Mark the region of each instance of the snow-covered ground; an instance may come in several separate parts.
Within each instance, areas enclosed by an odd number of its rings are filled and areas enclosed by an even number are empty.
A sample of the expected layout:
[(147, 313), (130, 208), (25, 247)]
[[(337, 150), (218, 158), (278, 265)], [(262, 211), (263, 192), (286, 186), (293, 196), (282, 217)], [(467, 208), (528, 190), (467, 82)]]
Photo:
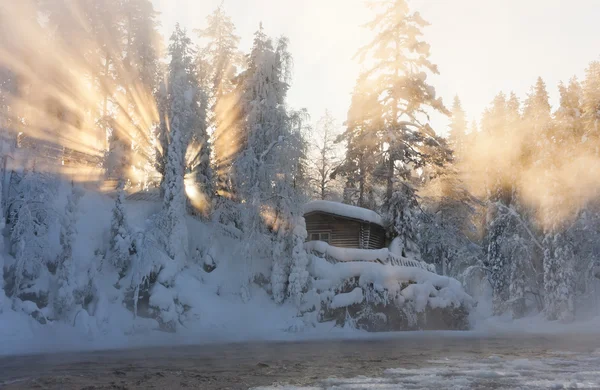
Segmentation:
[[(81, 309), (70, 322), (52, 321), (42, 325), (30, 315), (35, 309), (31, 301), (22, 302), (21, 306), (12, 304), (9, 298), (0, 295), (0, 355), (139, 347), (143, 346), (197, 344), (255, 340), (287, 340), (340, 338), (377, 338), (386, 335), (369, 335), (362, 331), (350, 328), (336, 328), (334, 322), (305, 324), (294, 303), (276, 304), (264, 289), (254, 284), (243, 290), (244, 273), (240, 271), (243, 251), (243, 247), (235, 238), (229, 237), (217, 225), (189, 217), (187, 221), (190, 238), (190, 253), (193, 259), (176, 279), (173, 290), (179, 301), (185, 302), (189, 309), (176, 333), (157, 331), (159, 327), (155, 319), (137, 317), (117, 299), (110, 301), (114, 282), (99, 275), (94, 276), (101, 299), (90, 313)], [(470, 300), (456, 280), (432, 274), (424, 269), (386, 266), (370, 263), (346, 263), (330, 264), (320, 257), (312, 262), (311, 273), (320, 278), (318, 288), (335, 288), (344, 278), (360, 276), (361, 286), (371, 283), (419, 303), (417, 288), (425, 291), (426, 300), (431, 304), (440, 306)], [(107, 244), (114, 199), (89, 191), (81, 198), (76, 237), (73, 248), (74, 267), (86, 271), (94, 260), (94, 252)], [(466, 334), (493, 334), (507, 332), (534, 332), (593, 331), (598, 328), (600, 320), (566, 325), (547, 322), (537, 317), (515, 321), (498, 318), (489, 319), (485, 300), (479, 303), (476, 311), (472, 313), (474, 330)], [(126, 209), (128, 220), (134, 230), (142, 230), (149, 222), (148, 218), (160, 209), (160, 203), (141, 201), (128, 201)], [(339, 308), (368, 299), (361, 287), (331, 298), (332, 307)], [(68, 191), (63, 187), (57, 202), (62, 207)], [(209, 273), (203, 270), (203, 265), (215, 262), (217, 268)], [(399, 289), (403, 280), (412, 280), (421, 283)]]

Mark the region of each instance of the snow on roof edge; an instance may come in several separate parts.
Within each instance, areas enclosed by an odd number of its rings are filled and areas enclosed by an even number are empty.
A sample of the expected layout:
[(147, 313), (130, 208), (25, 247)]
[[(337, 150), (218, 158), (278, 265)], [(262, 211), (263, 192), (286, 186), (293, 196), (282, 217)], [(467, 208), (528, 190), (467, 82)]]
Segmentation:
[(378, 214), (371, 210), (359, 207), (331, 201), (321, 200), (315, 200), (305, 204), (303, 208), (303, 213), (306, 214), (318, 211), (364, 221), (376, 224), (382, 226), (384, 226), (383, 218)]

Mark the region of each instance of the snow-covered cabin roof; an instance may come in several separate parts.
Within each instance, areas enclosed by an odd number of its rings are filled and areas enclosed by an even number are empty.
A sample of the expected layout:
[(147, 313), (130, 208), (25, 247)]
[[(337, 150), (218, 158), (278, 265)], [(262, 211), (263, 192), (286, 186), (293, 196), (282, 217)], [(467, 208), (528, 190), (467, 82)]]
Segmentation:
[(304, 205), (303, 212), (305, 214), (316, 212), (321, 212), (358, 220), (384, 226), (383, 218), (378, 214), (371, 210), (359, 207), (331, 201), (319, 200), (315, 200)]

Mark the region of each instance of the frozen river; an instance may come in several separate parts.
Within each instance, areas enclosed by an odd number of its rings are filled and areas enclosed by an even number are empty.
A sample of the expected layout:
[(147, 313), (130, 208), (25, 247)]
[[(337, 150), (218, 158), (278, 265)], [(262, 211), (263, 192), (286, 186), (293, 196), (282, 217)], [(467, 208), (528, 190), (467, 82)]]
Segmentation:
[(291, 342), (264, 342), (147, 348), (133, 350), (51, 354), (0, 358), (0, 388), (11, 389), (149, 389), (199, 388), (204, 389), (245, 389), (252, 388), (285, 389), (516, 389), (600, 388), (600, 338), (596, 335), (561, 335), (479, 336), (468, 333), (415, 332), (367, 339)]

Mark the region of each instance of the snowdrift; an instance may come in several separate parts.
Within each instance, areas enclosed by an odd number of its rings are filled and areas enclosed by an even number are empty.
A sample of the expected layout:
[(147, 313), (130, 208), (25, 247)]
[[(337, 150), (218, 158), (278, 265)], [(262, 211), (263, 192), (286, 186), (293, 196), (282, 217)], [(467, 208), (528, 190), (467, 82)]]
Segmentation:
[[(463, 330), (469, 328), (468, 315), (475, 302), (456, 279), (438, 275), (430, 271), (427, 266), (416, 260), (407, 260), (409, 265), (392, 265), (391, 259), (398, 258), (386, 250), (366, 250), (335, 248), (319, 242), (306, 244), (311, 253), (309, 271), (313, 279), (312, 289), (307, 293), (304, 307), (305, 315), (313, 315), (318, 322), (335, 321), (337, 326), (348, 326), (369, 331), (389, 331), (426, 329)], [(383, 258), (387, 260), (387, 265), (377, 262)], [(338, 262), (331, 262), (332, 256)]]

